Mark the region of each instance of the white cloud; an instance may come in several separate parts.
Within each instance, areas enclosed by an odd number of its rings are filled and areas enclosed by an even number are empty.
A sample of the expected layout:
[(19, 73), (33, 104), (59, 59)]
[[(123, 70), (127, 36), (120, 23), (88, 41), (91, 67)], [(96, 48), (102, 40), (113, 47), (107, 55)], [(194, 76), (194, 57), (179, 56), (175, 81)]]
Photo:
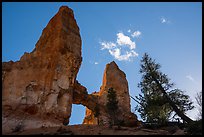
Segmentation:
[(142, 34), (141, 33), (140, 31), (137, 31), (133, 32), (131, 36), (134, 38), (135, 37), (139, 38), (138, 37)]
[[(134, 41), (132, 41), (130, 37), (125, 35), (122, 33), (117, 33), (117, 39), (115, 43), (113, 42), (100, 42), (100, 43), (102, 46), (101, 50), (107, 49), (110, 54), (111, 55), (116, 59), (120, 61), (131, 61), (132, 58), (138, 56), (138, 52), (137, 54), (134, 50), (136, 47), (136, 45)], [(132, 30), (127, 30), (130, 31)]]
[(194, 78), (190, 75), (187, 75), (186, 78), (194, 82), (195, 82)]
[(98, 62), (94, 62), (95, 66), (96, 65), (100, 64)]
[(126, 36), (122, 33), (118, 33), (117, 36), (117, 44), (120, 45), (125, 45), (130, 47), (130, 49), (135, 49), (136, 45), (135, 42), (131, 41), (130, 37)]
[(119, 61), (126, 60), (131, 61), (129, 60), (133, 57), (134, 57), (138, 56), (138, 52), (137, 54), (134, 50), (129, 51), (131, 52), (127, 51), (126, 54), (122, 55), (118, 58), (115, 59), (118, 59)]
[(117, 48), (115, 49), (109, 50), (109, 53), (117, 59), (120, 58), (121, 52), (119, 48)]
[(129, 61), (130, 61), (130, 58), (137, 56), (138, 56), (138, 52), (137, 54), (134, 50), (128, 51), (126, 51), (126, 53), (122, 55), (121, 54), (121, 49), (117, 48), (115, 49), (109, 50), (109, 53), (116, 59), (120, 61), (126, 61), (124, 60)]
[(167, 22), (165, 18), (162, 17), (161, 19), (161, 23), (166, 23)]
[(169, 24), (170, 22), (170, 20), (164, 17), (161, 17), (160, 20), (162, 24), (166, 23), (164, 24)]
[(116, 47), (116, 44), (111, 42), (102, 42), (100, 43), (102, 46), (101, 50), (106, 49), (113, 49), (111, 48)]

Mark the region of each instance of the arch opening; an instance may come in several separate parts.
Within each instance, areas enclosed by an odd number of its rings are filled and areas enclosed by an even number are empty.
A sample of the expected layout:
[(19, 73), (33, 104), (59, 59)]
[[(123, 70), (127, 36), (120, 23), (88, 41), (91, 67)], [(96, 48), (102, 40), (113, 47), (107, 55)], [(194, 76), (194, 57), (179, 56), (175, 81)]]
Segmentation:
[(75, 125), (82, 124), (85, 116), (86, 107), (80, 104), (72, 104), (72, 110), (70, 120), (69, 125)]

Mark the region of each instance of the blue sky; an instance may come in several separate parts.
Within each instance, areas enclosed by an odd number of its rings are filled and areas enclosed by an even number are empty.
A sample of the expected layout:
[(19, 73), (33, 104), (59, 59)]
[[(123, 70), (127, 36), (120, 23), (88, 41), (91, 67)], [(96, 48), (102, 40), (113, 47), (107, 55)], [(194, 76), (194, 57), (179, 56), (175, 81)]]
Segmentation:
[[(2, 61), (7, 61), (11, 60), (16, 61), (26, 52), (31, 52), (34, 48), (43, 30), (49, 21), (57, 12), (60, 6), (66, 5), (73, 9), (75, 18), (79, 27), (82, 40), (82, 51), (83, 61), (77, 77), (78, 81), (87, 88), (89, 93), (99, 90), (102, 83), (103, 72), (106, 64), (114, 60), (118, 65), (121, 70), (125, 72), (129, 85), (129, 91), (131, 96), (135, 96), (139, 94), (141, 90), (136, 86), (140, 81), (141, 76), (139, 73), (140, 65), (140, 61), (145, 51), (162, 66), (161, 70), (175, 83), (175, 88), (179, 88), (186, 91), (186, 94), (190, 95), (191, 99), (195, 102), (195, 97), (196, 93), (202, 90), (202, 3), (195, 2), (145, 2), (133, 2), (121, 3), (117, 2), (102, 3), (98, 2), (94, 3), (88, 2), (36, 2), (10, 3), (2, 2)], [(73, 112), (70, 120), (70, 124), (80, 124), (83, 120), (85, 113), (85, 108), (81, 105), (73, 105)], [(194, 119), (197, 117), (197, 109), (187, 112), (187, 115)], [(132, 99), (131, 106), (133, 111), (136, 104)], [(140, 116), (136, 113), (138, 117)]]

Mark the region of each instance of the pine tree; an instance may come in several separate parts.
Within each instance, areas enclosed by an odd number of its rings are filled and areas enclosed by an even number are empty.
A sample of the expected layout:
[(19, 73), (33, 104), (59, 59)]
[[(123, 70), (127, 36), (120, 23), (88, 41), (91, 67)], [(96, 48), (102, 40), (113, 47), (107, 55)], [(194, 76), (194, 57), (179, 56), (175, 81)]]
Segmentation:
[(144, 120), (148, 122), (155, 122), (161, 124), (163, 124), (168, 121), (173, 111), (175, 111), (178, 116), (188, 123), (192, 122), (193, 120), (188, 117), (184, 114), (187, 110), (190, 110), (194, 108), (194, 106), (192, 106), (192, 102), (190, 101), (189, 96), (184, 94), (185, 93), (181, 90), (177, 89), (172, 90), (172, 88), (174, 84), (170, 82), (170, 80), (167, 76), (167, 75), (162, 73), (159, 69), (161, 68), (160, 64), (156, 63), (154, 59), (153, 61), (146, 52), (141, 61), (141, 67), (140, 72), (142, 75), (142, 81), (137, 86), (141, 88), (142, 96), (140, 93), (138, 97), (137, 95), (135, 100), (139, 103), (139, 106), (135, 109), (137, 109), (143, 119)]
[(118, 103), (116, 95), (116, 91), (112, 88), (109, 88), (107, 96), (107, 103), (106, 105), (107, 111), (111, 119), (110, 124), (110, 126), (115, 125), (116, 125), (118, 121), (117, 118), (116, 114), (118, 109)]

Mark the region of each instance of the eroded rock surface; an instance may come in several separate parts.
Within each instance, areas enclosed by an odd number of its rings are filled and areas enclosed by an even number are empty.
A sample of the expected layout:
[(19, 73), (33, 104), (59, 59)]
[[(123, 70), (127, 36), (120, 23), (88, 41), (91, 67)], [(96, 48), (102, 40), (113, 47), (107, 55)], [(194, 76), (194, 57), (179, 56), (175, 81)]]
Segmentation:
[[(20, 124), (27, 128), (32, 128), (39, 127), (46, 123), (46, 119), (50, 122), (50, 126), (62, 124), (62, 121), (69, 123), (69, 118), (71, 114), (72, 101), (73, 97), (73, 87), (82, 61), (81, 52), (81, 39), (78, 25), (77, 24), (72, 10), (66, 6), (62, 6), (54, 17), (52, 18), (44, 29), (40, 38), (36, 44), (35, 49), (30, 53), (26, 53), (16, 62), (3, 62), (2, 65), (2, 112), (2, 121), (3, 133), (11, 130)], [(36, 123), (37, 119), (31, 125), (30, 120), (36, 118), (42, 122)]]
[[(116, 92), (116, 96), (118, 101), (117, 119), (122, 122), (124, 123), (124, 125), (130, 126), (137, 125), (138, 123), (137, 118), (135, 114), (131, 113), (130, 100), (128, 85), (128, 84), (125, 73), (119, 69), (119, 68), (115, 62), (114, 61), (108, 64), (107, 63), (105, 70), (104, 69), (103, 82), (99, 92), (95, 92), (91, 94), (97, 98), (97, 102), (96, 100), (95, 103), (94, 109), (90, 108), (90, 107), (86, 109), (86, 116), (83, 122), (85, 124), (95, 124), (108, 125), (110, 120), (112, 119), (108, 113), (107, 110), (106, 106), (107, 102), (107, 96), (109, 88), (113, 88)], [(96, 111), (99, 111), (99, 115), (95, 118)], [(95, 107), (97, 106), (98, 108)]]
[(106, 107), (108, 90), (109, 88), (113, 88), (116, 92), (118, 103), (117, 119), (124, 122), (124, 124), (130, 126), (137, 125), (137, 118), (135, 114), (131, 113), (129, 91), (125, 73), (119, 69), (115, 62), (108, 63), (104, 71), (103, 82), (99, 92), (95, 92), (91, 94), (88, 94), (86, 87), (82, 86), (76, 79), (82, 60), (81, 51), (81, 39), (79, 30), (72, 10), (66, 6), (62, 6), (54, 17), (52, 18), (44, 29), (41, 36), (32, 52), (24, 54), (19, 61), (15, 62), (11, 61), (2, 63), (2, 124), (3, 134), (11, 132), (19, 132), (17, 131), (45, 127), (54, 127), (69, 123), (69, 119), (71, 115), (72, 104), (81, 104), (87, 107), (86, 116), (84, 119), (83, 124), (89, 124), (108, 125), (111, 118), (107, 111)]

